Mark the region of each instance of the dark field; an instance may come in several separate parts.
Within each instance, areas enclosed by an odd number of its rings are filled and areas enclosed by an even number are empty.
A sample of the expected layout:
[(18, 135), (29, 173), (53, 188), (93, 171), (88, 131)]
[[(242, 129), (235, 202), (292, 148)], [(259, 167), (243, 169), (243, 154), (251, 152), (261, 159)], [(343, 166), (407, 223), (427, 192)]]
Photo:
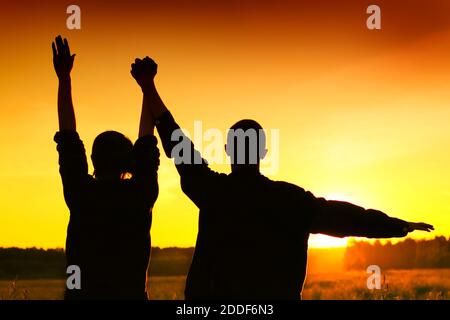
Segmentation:
[[(382, 290), (367, 290), (366, 282), (368, 273), (355, 271), (332, 273), (313, 273), (308, 276), (303, 292), (303, 299), (323, 300), (334, 299), (342, 300), (379, 299), (393, 300), (397, 299), (406, 300), (440, 299), (448, 300), (450, 296), (450, 269), (423, 269), (419, 270), (391, 270), (386, 272)], [(64, 280), (21, 280), (17, 281), (0, 281), (0, 299), (44, 299), (55, 300), (62, 299), (65, 282)], [(149, 295), (151, 300), (176, 300), (183, 299), (184, 295), (185, 276), (156, 276), (150, 277), (149, 288)]]

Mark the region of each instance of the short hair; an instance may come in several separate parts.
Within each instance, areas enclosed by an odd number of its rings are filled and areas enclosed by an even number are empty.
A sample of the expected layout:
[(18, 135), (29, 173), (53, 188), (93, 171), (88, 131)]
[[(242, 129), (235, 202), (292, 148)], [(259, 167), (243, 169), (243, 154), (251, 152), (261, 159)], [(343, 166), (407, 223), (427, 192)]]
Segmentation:
[(94, 176), (99, 177), (107, 175), (115, 175), (119, 176), (128, 173), (133, 173), (133, 144), (127, 137), (120, 133), (115, 131), (107, 131), (100, 134), (95, 138), (92, 149), (92, 159), (94, 167)]
[(227, 150), (232, 164), (257, 164), (264, 154), (266, 147), (266, 138), (265, 133), (261, 125), (254, 120), (244, 119), (235, 123), (228, 132), (227, 137)]

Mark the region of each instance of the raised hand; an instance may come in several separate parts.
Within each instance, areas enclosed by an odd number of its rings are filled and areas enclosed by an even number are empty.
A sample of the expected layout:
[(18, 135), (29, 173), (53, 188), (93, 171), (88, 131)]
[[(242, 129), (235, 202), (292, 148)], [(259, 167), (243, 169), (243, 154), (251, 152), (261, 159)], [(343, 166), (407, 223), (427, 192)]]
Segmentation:
[(72, 69), (75, 56), (75, 54), (71, 55), (69, 45), (67, 39), (63, 40), (60, 35), (56, 37), (54, 42), (52, 42), (53, 60), (54, 67), (57, 75), (59, 79), (68, 78)]
[(429, 232), (432, 230), (434, 230), (434, 228), (432, 225), (424, 223), (418, 223), (408, 222), (408, 232), (412, 232), (416, 230), (424, 231)]
[(143, 91), (150, 88), (154, 85), (154, 78), (157, 73), (157, 65), (152, 59), (147, 56), (143, 59), (135, 59), (135, 62), (131, 66), (131, 74)]

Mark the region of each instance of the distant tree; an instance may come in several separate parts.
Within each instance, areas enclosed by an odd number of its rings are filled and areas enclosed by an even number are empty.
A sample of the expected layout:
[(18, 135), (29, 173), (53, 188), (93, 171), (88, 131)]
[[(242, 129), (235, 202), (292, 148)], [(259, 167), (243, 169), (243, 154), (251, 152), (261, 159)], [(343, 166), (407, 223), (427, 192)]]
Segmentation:
[(383, 245), (377, 240), (372, 244), (366, 241), (351, 241), (346, 251), (344, 265), (346, 269), (363, 269), (372, 264), (376, 264), (385, 269), (441, 268), (450, 268), (450, 239), (441, 236), (430, 240), (422, 240), (416, 241), (409, 238), (403, 241), (393, 244), (389, 241)]

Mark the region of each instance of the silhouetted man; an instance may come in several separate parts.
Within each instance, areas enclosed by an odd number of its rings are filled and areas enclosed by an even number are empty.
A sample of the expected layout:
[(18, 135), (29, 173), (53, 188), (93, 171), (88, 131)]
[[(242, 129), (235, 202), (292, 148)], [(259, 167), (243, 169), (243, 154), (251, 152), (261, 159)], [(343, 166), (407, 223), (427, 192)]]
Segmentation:
[[(211, 170), (187, 137), (182, 135), (179, 127), (159, 96), (153, 81), (158, 66), (147, 57), (132, 64), (132, 72), (141, 72), (142, 76), (136, 79), (144, 92), (144, 97), (151, 109), (166, 155), (174, 158), (181, 180), (182, 190), (200, 209), (196, 248), (187, 280), (185, 294), (186, 299), (300, 299), (306, 270), (308, 237), (310, 233), (322, 233), (336, 237), (355, 236), (375, 238), (402, 237), (414, 230), (431, 230), (433, 226), (421, 223), (411, 223), (391, 217), (377, 210), (367, 210), (346, 202), (328, 201), (287, 182), (273, 181), (260, 174), (258, 161), (266, 155), (265, 137), (259, 124), (252, 120), (241, 120), (232, 127), (228, 135), (226, 150), (231, 159), (232, 173), (228, 175), (217, 173)], [(189, 141), (188, 154), (176, 144)], [(174, 131), (181, 139), (172, 140)]]
[(152, 116), (147, 108), (142, 111), (139, 133), (139, 138), (134, 145), (123, 134), (113, 131), (104, 132), (95, 139), (92, 150), (92, 159), (95, 171), (93, 176), (88, 174), (88, 166), (84, 147), (77, 132), (71, 90), (71, 80), (70, 75), (75, 55), (71, 55), (67, 40), (58, 36), (52, 45), (54, 66), (59, 80), (58, 100), (59, 131), (55, 136), (59, 158), (60, 172), (62, 179), (65, 201), (70, 210), (70, 219), (67, 231), (66, 248), (67, 265), (77, 265), (81, 271), (81, 289), (66, 289), (65, 299), (147, 299), (146, 288), (147, 272), (151, 248), (150, 233), (152, 207), (158, 196), (157, 171), (159, 164), (159, 153), (156, 139), (153, 135), (154, 127)]

